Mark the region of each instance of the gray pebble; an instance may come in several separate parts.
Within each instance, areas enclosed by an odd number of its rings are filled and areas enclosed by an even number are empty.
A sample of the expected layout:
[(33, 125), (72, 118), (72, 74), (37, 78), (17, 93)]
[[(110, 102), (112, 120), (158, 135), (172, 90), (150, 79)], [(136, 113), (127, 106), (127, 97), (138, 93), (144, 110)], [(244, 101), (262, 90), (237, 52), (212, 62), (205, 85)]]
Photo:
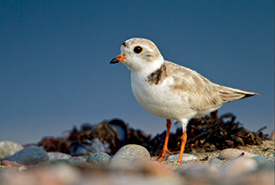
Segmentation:
[(270, 162), (265, 158), (261, 156), (256, 156), (251, 158), (253, 159), (260, 165), (265, 164), (269, 164)]
[(222, 161), (218, 158), (212, 158), (209, 163), (210, 165), (214, 165), (218, 167), (222, 166)]
[(95, 165), (99, 166), (104, 165), (102, 166), (107, 165), (108, 165), (110, 161), (111, 157), (108, 154), (101, 152), (97, 153), (95, 153), (91, 155), (87, 158), (87, 162), (92, 164)]
[(49, 160), (62, 159), (68, 159), (72, 157), (71, 155), (59, 152), (48, 152)]
[(150, 159), (150, 155), (148, 151), (145, 147), (139, 145), (131, 144), (129, 145), (124, 146), (118, 150), (114, 156), (111, 161), (111, 165), (114, 166), (123, 166), (124, 164), (128, 164), (134, 160), (139, 159), (144, 160), (148, 160)]
[(229, 149), (225, 149), (221, 151), (218, 158), (220, 159), (227, 160), (233, 159), (238, 157), (241, 156), (250, 158), (256, 156), (255, 154), (251, 153), (241, 150), (232, 148), (227, 148)]
[(21, 150), (13, 155), (7, 158), (7, 160), (12, 161), (14, 161), (21, 164), (28, 165), (33, 165), (42, 162), (48, 161), (49, 159), (49, 157), (46, 151), (45, 152), (42, 148), (35, 146), (31, 146), (26, 148), (22, 150)]
[(261, 156), (256, 156), (251, 158), (253, 159), (257, 162), (259, 170), (274, 170), (274, 167), (272, 163), (265, 158)]
[[(198, 159), (198, 157), (192, 154), (183, 154), (182, 161), (183, 162), (185, 162), (194, 160)], [(179, 154), (175, 154), (177, 155), (169, 155), (166, 160), (170, 162), (177, 162), (179, 157)]]
[(14, 142), (8, 141), (1, 141), (0, 144), (0, 160), (2, 160), (6, 158), (23, 149), (23, 146), (18, 144)]

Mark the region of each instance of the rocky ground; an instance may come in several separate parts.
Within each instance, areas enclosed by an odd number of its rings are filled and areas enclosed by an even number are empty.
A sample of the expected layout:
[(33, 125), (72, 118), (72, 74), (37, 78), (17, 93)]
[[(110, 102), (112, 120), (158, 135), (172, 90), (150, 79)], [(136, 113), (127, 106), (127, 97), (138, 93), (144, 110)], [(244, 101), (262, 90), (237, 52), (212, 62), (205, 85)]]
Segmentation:
[(254, 185), (255, 184), (274, 185), (274, 141), (266, 140), (259, 146), (248, 146), (237, 149), (225, 149), (221, 151), (190, 154), (184, 154), (182, 165), (176, 162), (177, 158), (172, 155), (168, 156), (166, 160), (161, 163), (155, 161), (156, 157), (151, 157), (147, 149), (139, 145), (125, 145), (113, 156), (101, 152), (92, 154), (89, 156), (81, 156), (75, 157), (67, 154), (56, 152), (47, 152), (40, 147), (32, 146), (22, 149), (19, 144), (5, 141), (0, 143), (0, 150), (2, 155), (5, 147), (10, 149), (12, 148), (19, 151), (1, 161), (0, 166), (0, 184), (7, 185), (49, 185), (77, 185), (100, 184), (134, 184), (138, 185), (147, 184), (156, 184), (161, 185), (167, 184), (171, 185), (198, 184), (206, 185), (211, 184), (241, 185), (245, 184)]
[(216, 185), (220, 184), (225, 185), (274, 185), (274, 163), (275, 153), (274, 138), (261, 133), (261, 129), (256, 132), (249, 131), (242, 127), (240, 123), (236, 122), (234, 117), (230, 117), (229, 121), (223, 121), (223, 118), (215, 120), (208, 118), (193, 121), (192, 127), (189, 127), (189, 142), (181, 164), (177, 163), (178, 140), (180, 133), (171, 133), (169, 147), (170, 153), (162, 163), (156, 161), (159, 151), (162, 147), (165, 132), (152, 138), (139, 130), (132, 129), (121, 121), (112, 121), (94, 125), (84, 124), (80, 130), (75, 128), (64, 136), (58, 138), (50, 137), (45, 137), (38, 143), (24, 146), (10, 141), (0, 141), (0, 185), (78, 185), (101, 184), (116, 185), (125, 184), (142, 185), (146, 184), (169, 185)]

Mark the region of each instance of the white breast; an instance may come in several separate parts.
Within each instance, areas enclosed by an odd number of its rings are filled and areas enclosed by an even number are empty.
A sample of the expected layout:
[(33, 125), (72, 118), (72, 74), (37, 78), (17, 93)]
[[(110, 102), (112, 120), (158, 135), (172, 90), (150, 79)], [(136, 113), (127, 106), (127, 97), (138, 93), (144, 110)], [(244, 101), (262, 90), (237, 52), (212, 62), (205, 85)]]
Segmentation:
[(185, 96), (178, 96), (177, 94), (173, 94), (170, 89), (168, 84), (172, 83), (172, 79), (170, 78), (165, 79), (163, 83), (155, 85), (147, 82), (145, 77), (140, 75), (137, 73), (131, 72), (131, 85), (133, 93), (139, 104), (149, 112), (157, 116), (162, 117), (168, 119), (174, 119), (180, 121), (183, 119), (190, 119), (197, 113), (190, 108), (188, 101), (188, 94)]

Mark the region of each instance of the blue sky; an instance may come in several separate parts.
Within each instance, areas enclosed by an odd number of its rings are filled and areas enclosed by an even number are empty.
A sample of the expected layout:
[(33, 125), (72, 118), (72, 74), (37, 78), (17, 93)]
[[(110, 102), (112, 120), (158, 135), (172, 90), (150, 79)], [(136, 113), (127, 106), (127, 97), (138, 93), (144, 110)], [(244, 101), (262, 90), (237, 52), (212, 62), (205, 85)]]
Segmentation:
[(263, 95), (223, 105), (218, 114), (232, 112), (237, 115), (237, 119), (247, 128), (254, 131), (266, 125), (268, 134), (274, 130), (274, 1), (270, 0), (234, 0), (154, 1), (85, 1), (31, 1), (0, 0), (0, 136), (0, 140), (10, 140), (24, 144), (38, 142), (43, 136), (58, 136), (64, 131), (88, 122), (94, 124), (114, 118), (120, 118), (135, 128), (140, 128), (149, 133), (154, 134), (165, 130), (165, 120), (152, 115), (144, 110), (136, 101), (131, 91), (130, 82), (130, 72), (123, 64), (109, 65), (110, 60), (118, 54), (121, 43), (130, 37), (145, 37), (155, 42), (165, 59), (193, 69), (197, 71), (212, 81), (216, 83), (245, 90), (258, 92)]

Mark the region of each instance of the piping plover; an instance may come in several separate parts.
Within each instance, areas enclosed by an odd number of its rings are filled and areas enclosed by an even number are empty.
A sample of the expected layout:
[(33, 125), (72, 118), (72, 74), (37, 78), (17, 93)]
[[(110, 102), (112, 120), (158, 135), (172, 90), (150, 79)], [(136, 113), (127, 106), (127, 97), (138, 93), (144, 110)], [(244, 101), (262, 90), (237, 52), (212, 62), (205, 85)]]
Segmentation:
[(167, 147), (171, 123), (170, 119), (173, 119), (181, 123), (183, 132), (180, 153), (178, 163), (181, 163), (186, 141), (187, 139), (186, 128), (188, 121), (192, 118), (200, 118), (216, 110), (226, 103), (246, 98), (252, 96), (257, 95), (257, 93), (240, 90), (216, 84), (210, 81), (195, 71), (171, 62), (165, 60), (156, 46), (152, 41), (142, 38), (132, 38), (125, 41), (121, 46), (121, 53), (109, 63), (113, 64), (121, 62), (126, 65), (131, 72), (131, 85), (133, 93), (138, 102), (149, 112), (155, 115), (166, 119), (167, 123), (166, 124), (167, 129), (165, 141), (162, 153), (159, 158), (159, 161), (163, 161), (166, 154), (169, 152)]

